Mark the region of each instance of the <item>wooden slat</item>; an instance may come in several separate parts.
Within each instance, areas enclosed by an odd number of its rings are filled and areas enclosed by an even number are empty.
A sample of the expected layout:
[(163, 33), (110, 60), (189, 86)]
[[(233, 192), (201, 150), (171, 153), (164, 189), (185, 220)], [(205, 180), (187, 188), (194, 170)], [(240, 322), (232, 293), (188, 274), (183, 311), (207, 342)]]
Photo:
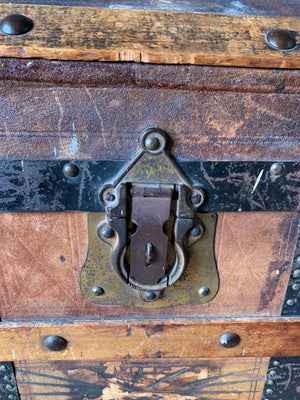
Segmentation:
[[(263, 357), (298, 356), (300, 345), (300, 319), (285, 318), (267, 319), (249, 319), (198, 321), (185, 320), (175, 321), (144, 321), (134, 322), (123, 320), (116, 321), (111, 320), (92, 322), (81, 320), (68, 322), (40, 323), (36, 321), (28, 323), (2, 323), (0, 329), (0, 359), (4, 361), (15, 360), (103, 360), (129, 358), (193, 358), (208, 357), (212, 358), (241, 357)], [(68, 342), (67, 348), (62, 351), (50, 351), (43, 346), (43, 339), (49, 335), (57, 335), (65, 338)], [(231, 348), (223, 348), (218, 341), (222, 334), (232, 332), (238, 334), (241, 339), (239, 346)]]
[(60, 400), (81, 399), (90, 400), (94, 399), (109, 400), (136, 400), (140, 399), (169, 400), (221, 400), (260, 400), (268, 364), (268, 358), (244, 358), (230, 359), (165, 359), (116, 360), (101, 363), (97, 361), (19, 362), (14, 363), (18, 385), (18, 389), (21, 399), (38, 399), (42, 398)]
[(66, 60), (128, 61), (152, 63), (215, 65), (279, 68), (297, 68), (300, 64), (300, 52), (296, 51), (285, 53), (269, 49), (265, 43), (264, 36), (268, 30), (277, 28), (300, 32), (300, 19), (289, 17), (244, 16), (232, 15), (141, 10), (100, 9), (82, 7), (70, 7), (14, 5), (0, 5), (0, 17), (16, 12), (26, 15), (34, 20), (34, 30), (20, 37), (12, 37), (0, 34), (0, 56), (19, 57), (27, 58), (32, 57)]

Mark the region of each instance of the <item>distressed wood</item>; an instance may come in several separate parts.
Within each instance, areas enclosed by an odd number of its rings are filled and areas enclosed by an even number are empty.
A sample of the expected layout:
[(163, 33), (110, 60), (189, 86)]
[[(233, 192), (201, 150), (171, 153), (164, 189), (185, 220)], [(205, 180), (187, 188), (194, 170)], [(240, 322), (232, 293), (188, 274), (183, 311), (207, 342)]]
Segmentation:
[[(283, 17), (293, 16), (300, 17), (300, 6), (298, 0), (281, 0), (280, 2), (276, 0), (266, 0), (263, 2), (258, 2), (255, 0), (246, 0), (234, 2), (230, 0), (170, 0), (166, 1), (152, 0), (145, 1), (143, 0), (22, 0), (22, 4), (36, 4), (77, 7), (79, 6), (105, 8), (130, 9), (156, 10), (173, 11), (197, 12), (218, 13), (244, 15), (261, 15)], [(0, 4), (11, 4), (11, 0), (0, 0)]]
[(250, 69), (214, 67), (124, 64), (112, 63), (53, 62), (46, 60), (5, 60), (0, 60), (0, 102), (2, 106), (0, 116), (0, 157), (16, 159), (89, 159), (106, 160), (131, 159), (138, 145), (138, 139), (142, 131), (149, 126), (157, 126), (165, 130), (171, 137), (171, 151), (177, 160), (270, 161), (278, 160), (297, 161), (300, 150), (299, 136), (300, 124), (300, 71), (254, 70)]
[(285, 52), (270, 50), (265, 43), (264, 36), (268, 30), (278, 28), (300, 32), (300, 19), (289, 17), (244, 16), (217, 14), (138, 10), (101, 9), (95, 8), (28, 5), (0, 5), (0, 17), (16, 12), (26, 15), (34, 21), (34, 29), (21, 37), (11, 37), (0, 34), (0, 56), (28, 58), (32, 57), (52, 59), (69, 60), (130, 61), (149, 63), (213, 65), (277, 68), (298, 68), (300, 61), (300, 51)]
[[(192, 358), (263, 357), (291, 357), (299, 355), (300, 337), (300, 320), (291, 318), (256, 318), (248, 319), (220, 320), (216, 319), (208, 320), (199, 320), (183, 319), (159, 321), (158, 320), (148, 321), (111, 320), (91, 321), (80, 320), (45, 322), (34, 321), (28, 322), (2, 322), (0, 329), (0, 341), (2, 345), (0, 352), (0, 359), (4, 361), (17, 360), (43, 361), (48, 360), (104, 360), (130, 358)], [(43, 344), (44, 338), (50, 335), (59, 335), (68, 341), (68, 347), (62, 351), (50, 351)], [(221, 335), (232, 332), (240, 336), (240, 342), (235, 348), (223, 348), (219, 342)]]
[(96, 361), (84, 362), (71, 361), (51, 362), (16, 362), (15, 365), (21, 399), (52, 398), (59, 400), (84, 400), (90, 400), (94, 399), (107, 400), (116, 399), (120, 400), (157, 399), (168, 400), (198, 400), (202, 398), (213, 400), (221, 399), (226, 400), (260, 400), (268, 359), (264, 358), (246, 358), (244, 359), (207, 359), (191, 360), (171, 359), (167, 360), (155, 359), (110, 361), (102, 363)]
[[(98, 306), (88, 303), (81, 294), (79, 284), (79, 276), (87, 254), (88, 237), (87, 226), (87, 213), (1, 213), (0, 218), (1, 256), (0, 283), (0, 307), (3, 320), (11, 319), (92, 316), (113, 316), (120, 317), (145, 315), (145, 310), (114, 306)], [(208, 303), (201, 305), (174, 307), (147, 311), (147, 316), (163, 318), (171, 316), (185, 317), (190, 316), (231, 316), (280, 315), (292, 262), (299, 215), (295, 213), (269, 212), (244, 212), (242, 213), (219, 213), (218, 218), (215, 245), (216, 260), (220, 277), (220, 288), (216, 297)]]

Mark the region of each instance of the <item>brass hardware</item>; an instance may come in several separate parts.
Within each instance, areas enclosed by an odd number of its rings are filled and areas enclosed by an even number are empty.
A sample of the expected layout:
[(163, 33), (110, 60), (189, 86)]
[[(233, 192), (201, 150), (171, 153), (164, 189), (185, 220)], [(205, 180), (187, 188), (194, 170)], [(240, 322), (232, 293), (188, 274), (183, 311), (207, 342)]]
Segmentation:
[(240, 339), (239, 335), (238, 335), (234, 333), (224, 333), (220, 338), (220, 343), (223, 347), (227, 348), (231, 348), (237, 346), (240, 342), (241, 339)]
[(62, 337), (54, 335), (50, 335), (52, 336), (47, 336), (44, 340), (44, 344), (47, 349), (53, 351), (61, 351), (67, 348), (67, 341)]
[[(89, 214), (89, 249), (87, 259), (81, 274), (81, 290), (86, 299), (97, 304), (120, 304), (139, 307), (164, 307), (177, 304), (202, 303), (211, 300), (217, 292), (219, 283), (213, 252), (213, 243), (216, 214), (197, 215), (197, 209), (204, 202), (205, 192), (201, 187), (194, 187), (166, 152), (167, 138), (164, 132), (157, 128), (149, 128), (142, 135), (138, 152), (132, 161), (120, 172), (113, 182), (104, 186), (99, 195), (100, 201), (104, 204), (106, 213)], [(100, 284), (103, 291), (100, 297), (92, 291)], [(208, 287), (204, 294), (199, 293), (199, 287)]]
[(274, 29), (269, 31), (268, 31), (265, 37), (265, 40), (268, 46), (273, 49), (283, 51), (291, 51), (297, 48), (297, 44), (295, 36), (295, 32), (279, 29)]
[(12, 14), (7, 16), (1, 21), (0, 28), (2, 32), (8, 35), (21, 35), (27, 33), (32, 29), (34, 25), (32, 20), (29, 18), (23, 15), (19, 14)]

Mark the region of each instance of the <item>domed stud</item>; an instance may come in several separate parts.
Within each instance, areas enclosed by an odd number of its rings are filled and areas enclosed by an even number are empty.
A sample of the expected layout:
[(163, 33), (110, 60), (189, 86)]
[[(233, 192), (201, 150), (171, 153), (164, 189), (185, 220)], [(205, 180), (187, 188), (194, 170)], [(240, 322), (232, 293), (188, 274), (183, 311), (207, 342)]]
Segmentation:
[(29, 18), (23, 15), (19, 14), (10, 14), (3, 19), (0, 24), (0, 28), (2, 32), (8, 35), (22, 35), (27, 33), (32, 30), (34, 25), (33, 21)]
[(61, 351), (65, 349), (66, 349), (68, 343), (63, 337), (54, 335), (50, 335), (52, 336), (47, 336), (44, 340), (44, 344), (47, 349), (51, 351)]
[(232, 348), (236, 346), (240, 343), (240, 336), (234, 333), (224, 333), (220, 338), (220, 344), (225, 348)]
[(278, 29), (273, 29), (275, 30), (271, 30), (266, 34), (265, 39), (267, 45), (273, 49), (281, 51), (290, 51), (296, 48), (297, 43), (294, 35), (290, 31)]

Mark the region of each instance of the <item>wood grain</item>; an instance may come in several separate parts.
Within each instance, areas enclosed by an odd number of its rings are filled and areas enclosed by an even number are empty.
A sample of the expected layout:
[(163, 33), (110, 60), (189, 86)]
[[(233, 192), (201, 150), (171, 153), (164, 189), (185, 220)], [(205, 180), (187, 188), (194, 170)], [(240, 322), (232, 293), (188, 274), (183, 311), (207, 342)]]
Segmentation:
[(131, 61), (149, 63), (215, 65), (275, 68), (299, 68), (300, 59), (299, 50), (286, 53), (269, 49), (265, 43), (264, 36), (268, 30), (277, 28), (300, 32), (300, 20), (292, 17), (239, 16), (233, 15), (142, 10), (123, 10), (102, 8), (41, 6), (35, 5), (0, 5), (0, 17), (16, 12), (26, 15), (34, 21), (34, 29), (21, 37), (11, 37), (0, 34), (0, 56), (6, 57), (39, 58), (69, 60)]
[(300, 150), (299, 136), (300, 122), (300, 71), (255, 70), (242, 68), (154, 65), (108, 63), (54, 62), (43, 60), (6, 60), (0, 60), (0, 102), (2, 106), (0, 116), (0, 157), (16, 159), (86, 159), (109, 160), (131, 159), (138, 145), (138, 139), (144, 129), (150, 126), (156, 126), (165, 130), (171, 137), (171, 151), (177, 160), (270, 161), (297, 161)]
[(138, 309), (115, 306), (98, 306), (88, 303), (81, 294), (79, 284), (79, 276), (87, 254), (88, 239), (87, 224), (87, 213), (0, 213), (1, 260), (0, 279), (0, 304), (2, 320), (17, 319), (77, 317), (137, 317), (146, 315), (150, 318), (188, 317), (257, 316), (276, 316), (280, 314), (289, 277), (296, 239), (297, 226), (299, 217), (297, 213), (281, 212), (244, 212), (242, 213), (219, 213), (215, 243), (215, 251), (220, 280), (220, 288), (216, 297), (208, 303), (191, 307), (185, 306), (146, 311)]
[[(215, 358), (238, 357), (290, 357), (299, 355), (300, 337), (300, 320), (291, 318), (264, 318), (247, 319), (224, 320), (197, 320), (183, 319), (160, 321), (155, 320), (151, 321), (107, 320), (96, 321), (74, 320), (67, 322), (57, 321), (46, 323), (41, 323), (37, 321), (25, 322), (5, 322), (0, 325), (0, 341), (2, 345), (0, 351), (0, 359), (4, 361), (19, 360), (41, 361), (48, 360), (105, 360), (129, 358), (195, 358), (206, 357)], [(49, 335), (59, 335), (68, 341), (68, 347), (62, 351), (50, 351), (44, 345), (44, 339)], [(237, 333), (241, 340), (238, 346), (231, 348), (223, 348), (219, 342), (221, 335), (229, 332)]]
[(198, 400), (202, 398), (213, 400), (221, 399), (226, 400), (260, 400), (267, 366), (268, 358), (252, 358), (230, 359), (207, 359), (191, 360), (171, 359), (165, 360), (159, 359), (125, 360), (111, 361), (100, 363), (96, 361), (24, 362), (14, 362), (20, 396), (30, 400), (34, 400), (42, 397), (59, 400), (92, 399), (110, 400), (114, 399), (123, 400), (153, 399), (172, 400)]
[[(107, 8), (130, 9), (156, 10), (173, 11), (198, 12), (218, 13), (244, 15), (259, 15), (283, 17), (300, 17), (300, 8), (298, 0), (281, 0), (280, 2), (276, 0), (264, 0), (264, 2), (258, 2), (255, 0), (243, 0), (243, 2), (233, 2), (230, 0), (171, 0), (165, 1), (149, 0), (146, 2), (143, 0), (22, 0), (22, 4), (37, 4), (76, 7), (88, 7)], [(11, 0), (0, 0), (0, 4), (11, 4)]]

